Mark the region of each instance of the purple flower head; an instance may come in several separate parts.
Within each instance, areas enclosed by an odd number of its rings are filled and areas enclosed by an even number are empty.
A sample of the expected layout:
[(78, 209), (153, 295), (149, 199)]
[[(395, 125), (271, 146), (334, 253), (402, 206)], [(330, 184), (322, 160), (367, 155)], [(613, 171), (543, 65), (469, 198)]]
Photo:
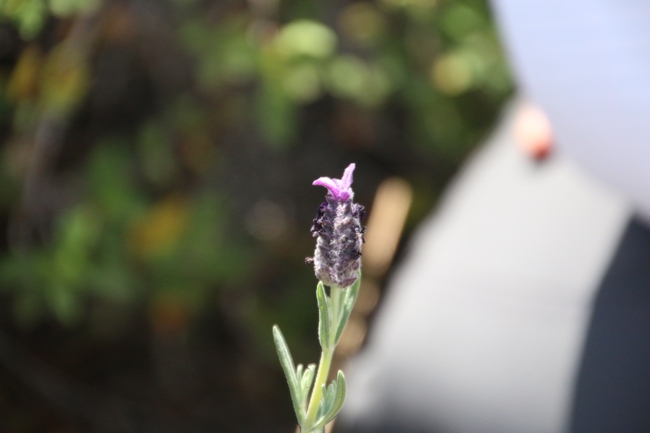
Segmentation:
[(326, 187), (331, 195), (338, 200), (344, 201), (354, 196), (351, 187), (353, 180), (353, 173), (356, 165), (352, 162), (345, 170), (341, 179), (334, 179), (326, 177), (322, 177), (314, 181), (312, 185)]
[(355, 164), (350, 164), (340, 180), (322, 177), (312, 183), (313, 185), (324, 186), (329, 191), (325, 198), (325, 202), (321, 204), (311, 229), (313, 236), (318, 238), (314, 258), (306, 258), (306, 263), (314, 266), (316, 277), (326, 285), (346, 288), (352, 285), (358, 277), (358, 272), (361, 266), (361, 249), (364, 239), (365, 227), (361, 226), (360, 221), (364, 216), (365, 212), (364, 207), (353, 202), (354, 194), (351, 187)]

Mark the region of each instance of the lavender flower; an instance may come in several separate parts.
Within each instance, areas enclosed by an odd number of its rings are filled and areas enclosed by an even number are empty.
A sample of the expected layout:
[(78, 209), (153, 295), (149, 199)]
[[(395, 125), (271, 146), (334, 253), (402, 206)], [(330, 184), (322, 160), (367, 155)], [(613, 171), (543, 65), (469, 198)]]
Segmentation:
[(328, 191), (325, 202), (321, 204), (311, 230), (314, 237), (318, 237), (314, 257), (305, 259), (307, 263), (314, 266), (316, 277), (326, 285), (346, 288), (352, 285), (358, 277), (358, 271), (361, 266), (361, 249), (364, 238), (365, 227), (361, 226), (360, 221), (365, 215), (364, 207), (353, 202), (354, 193), (351, 187), (355, 166), (354, 162), (346, 168), (341, 179), (334, 179), (322, 177), (313, 182), (314, 185), (327, 187)]
[[(314, 267), (319, 281), (316, 291), (319, 314), (318, 336), (322, 351), (317, 371), (315, 363), (305, 367), (301, 364), (295, 365), (287, 344), (278, 326), (273, 326), (273, 336), (279, 359), (288, 383), (291, 397), (301, 433), (324, 433), (325, 425), (333, 420), (341, 409), (345, 399), (346, 385), (343, 373), (339, 370), (336, 379), (328, 385), (327, 379), (335, 350), (354, 307), (360, 288), (361, 249), (365, 228), (359, 224), (364, 215), (364, 207), (353, 202), (352, 177), (355, 165), (350, 164), (340, 179), (320, 178), (312, 184), (327, 187), (326, 200), (320, 207), (311, 229), (314, 237), (318, 237), (314, 258), (307, 258), (306, 262)], [(324, 285), (330, 286), (328, 292)]]

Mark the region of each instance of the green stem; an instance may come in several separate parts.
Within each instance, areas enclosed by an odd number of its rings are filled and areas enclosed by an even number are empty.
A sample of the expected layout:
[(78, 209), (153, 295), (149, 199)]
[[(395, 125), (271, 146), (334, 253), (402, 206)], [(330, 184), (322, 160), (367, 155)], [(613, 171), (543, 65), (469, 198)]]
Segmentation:
[[(317, 374), (309, 403), (305, 422), (305, 426), (309, 428), (314, 424), (318, 409), (322, 399), (322, 390), (323, 386), (326, 382), (329, 372), (333, 355), (333, 349), (323, 349), (320, 360)], [(307, 430), (306, 433), (312, 430)]]
[(320, 406), (323, 395), (322, 389), (327, 380), (332, 361), (334, 350), (337, 343), (334, 339), (341, 320), (343, 300), (345, 293), (344, 289), (336, 286), (330, 286), (330, 297), (331, 304), (328, 313), (330, 316), (330, 327), (327, 338), (322, 343), (322, 352), (316, 377), (309, 403), (307, 413), (305, 419), (305, 428), (309, 430), (303, 430), (302, 433), (320, 433), (324, 431), (323, 429), (311, 429), (315, 422), (318, 410)]

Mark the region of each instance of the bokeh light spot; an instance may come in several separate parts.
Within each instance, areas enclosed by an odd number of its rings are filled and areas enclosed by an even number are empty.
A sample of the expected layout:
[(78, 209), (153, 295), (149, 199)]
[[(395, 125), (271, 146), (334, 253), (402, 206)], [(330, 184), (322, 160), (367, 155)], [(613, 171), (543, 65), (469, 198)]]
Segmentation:
[(471, 65), (468, 58), (461, 53), (452, 53), (441, 56), (434, 64), (432, 70), (432, 79), (436, 87), (443, 93), (453, 96), (458, 95), (468, 90), (472, 84), (472, 72)]
[(329, 56), (333, 53), (337, 43), (337, 38), (335, 33), (328, 27), (318, 22), (309, 20), (299, 20), (291, 23), (282, 28), (276, 40), (277, 47), (280, 52), (287, 57), (304, 56), (308, 56), (316, 58), (325, 58)]

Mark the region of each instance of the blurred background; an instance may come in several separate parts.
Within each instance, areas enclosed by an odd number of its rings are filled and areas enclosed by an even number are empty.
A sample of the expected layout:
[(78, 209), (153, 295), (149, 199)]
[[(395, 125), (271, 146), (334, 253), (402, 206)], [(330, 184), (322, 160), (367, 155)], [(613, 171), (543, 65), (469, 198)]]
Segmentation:
[(513, 87), (485, 0), (379, 0), (375, 1), (251, 0), (2, 0), (0, 12), (0, 432), (293, 432), (295, 425), (288, 390), (272, 345), (271, 326), (279, 323), (298, 363), (318, 361), (316, 279), (304, 262), (315, 246), (308, 229), (326, 190), (310, 185), (319, 176), (339, 177), (350, 162), (356, 162), (355, 199), (370, 209), (366, 274), (356, 321), (339, 357), (339, 364), (360, 347), (391, 263), (416, 224), (432, 209), (441, 191), (464, 157), (487, 134)]

